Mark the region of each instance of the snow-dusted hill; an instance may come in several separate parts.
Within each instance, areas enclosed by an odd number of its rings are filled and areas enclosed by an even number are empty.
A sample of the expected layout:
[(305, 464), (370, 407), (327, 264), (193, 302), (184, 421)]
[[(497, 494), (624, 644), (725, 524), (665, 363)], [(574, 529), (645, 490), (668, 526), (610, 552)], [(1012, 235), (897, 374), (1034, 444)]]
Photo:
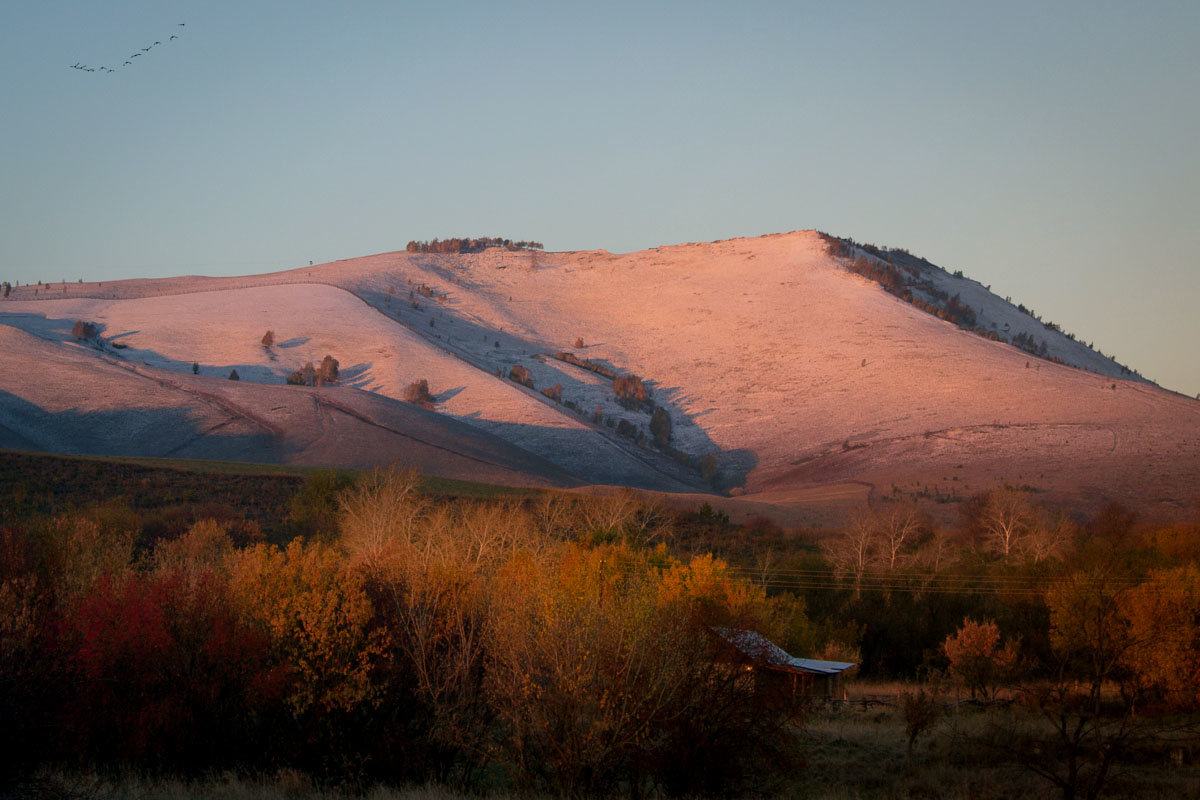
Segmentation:
[(381, 466), (393, 463), (443, 477), (475, 476), (477, 480), (522, 485), (570, 486), (578, 482), (547, 461), (450, 418), (354, 389), (285, 387), (197, 376), (109, 358), (78, 344), (55, 344), (12, 327), (0, 325), (0, 447), (54, 452), (151, 456), (341, 466)]
[[(910, 497), (957, 499), (1005, 481), (1045, 491), (1050, 498), (1084, 505), (1116, 498), (1165, 517), (1191, 510), (1200, 481), (1200, 404), (1152, 386), (971, 282), (896, 251), (887, 255), (916, 285), (913, 295), (936, 305), (940, 293), (971, 305), (978, 334), (931, 315), (848, 269), (815, 231), (662, 248), (619, 256), (603, 251), (560, 253), (491, 250), (471, 255), (390, 253), (245, 278), (182, 278), (16, 288), (0, 306), (0, 322), (50, 351), (72, 349), (101, 368), (137, 364), (189, 379), (193, 362), (216, 385), (232, 370), (283, 395), (314, 390), (280, 385), (290, 372), (329, 353), (341, 363), (343, 385), (318, 391), (330, 397), (358, 392), (399, 407), (409, 382), (428, 379), (438, 413), (542, 458), (581, 481), (691, 492), (702, 488), (700, 460), (715, 455), (718, 486), (774, 509)], [(555, 358), (556, 352), (605, 372), (640, 375), (673, 424), (668, 452), (652, 446), (651, 405), (632, 410), (617, 403), (610, 377)], [(3, 369), (4, 403), (36, 404), (49, 377)], [(73, 343), (69, 330), (76, 319), (98, 323), (100, 350)], [(1007, 344), (1020, 333), (1046, 343), (1044, 359)], [(514, 366), (528, 370), (534, 390), (508, 380)], [(561, 403), (538, 392), (561, 385)], [(267, 349), (259, 342), (269, 328), (277, 342)], [(29, 437), (17, 426), (9, 426), (14, 441)], [(86, 391), (72, 407), (87, 408)]]

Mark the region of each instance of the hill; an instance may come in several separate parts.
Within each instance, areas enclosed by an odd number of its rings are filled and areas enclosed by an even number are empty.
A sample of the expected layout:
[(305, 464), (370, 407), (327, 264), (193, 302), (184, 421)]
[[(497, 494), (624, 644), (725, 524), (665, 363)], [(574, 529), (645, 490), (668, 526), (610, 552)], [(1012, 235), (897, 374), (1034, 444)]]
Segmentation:
[[(70, 452), (211, 453), (213, 457), (305, 463), (371, 464), (407, 450), (415, 463), (433, 455), (391, 439), (415, 424), (437, 427), (439, 445), (468, 438), (509, 480), (475, 474), (475, 461), (439, 462), (445, 475), (508, 483), (536, 475), (542, 482), (627, 485), (672, 492), (705, 491), (702, 458), (715, 455), (717, 489), (742, 495), (732, 504), (746, 513), (762, 508), (799, 522), (819, 518), (816, 509), (914, 498), (943, 506), (1005, 482), (1081, 508), (1115, 499), (1164, 518), (1189, 512), (1195, 505), (1200, 467), (1200, 403), (1161, 389), (977, 284), (900, 251), (880, 250), (805, 232), (660, 248), (635, 253), (507, 251), (499, 248), (464, 254), (396, 252), (257, 276), (123, 281), (16, 289), (1, 305), (0, 418), (7, 446)], [(287, 374), (328, 354), (341, 361), (342, 385), (318, 389), (284, 386)], [(157, 412), (119, 423), (138, 433), (104, 438), (89, 421), (96, 415), (119, 414), (144, 390)], [(428, 379), (436, 414), (402, 403), (408, 383)], [(615, 396), (612, 375), (640, 377), (649, 402)], [(854, 267), (859, 260), (899, 272), (905, 285), (889, 288)], [(671, 421), (669, 447), (655, 448), (651, 421), (657, 408)], [(973, 312), (968, 327), (934, 315), (952, 299)], [(69, 334), (76, 319), (98, 324), (98, 342), (81, 344)], [(315, 436), (318, 422), (331, 412), (346, 429)], [(386, 417), (394, 433), (376, 437), (376, 423)], [(259, 342), (267, 328), (277, 337), (270, 349)], [(224, 380), (235, 368), (242, 381)]]

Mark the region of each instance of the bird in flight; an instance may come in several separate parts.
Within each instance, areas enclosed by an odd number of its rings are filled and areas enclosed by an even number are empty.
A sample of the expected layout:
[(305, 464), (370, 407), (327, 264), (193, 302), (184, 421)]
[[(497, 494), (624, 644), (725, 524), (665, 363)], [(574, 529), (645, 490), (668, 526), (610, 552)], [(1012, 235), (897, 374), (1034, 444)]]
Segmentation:
[[(134, 65), (132, 59), (139, 57), (151, 51), (153, 47), (162, 45), (162, 42), (156, 40), (152, 44), (145, 48), (141, 48), (140, 51), (132, 54), (121, 64), (122, 67)], [(94, 68), (76, 62), (71, 68), (89, 72), (112, 73), (116, 71), (110, 67), (102, 66)], [(170, 35), (168, 42), (181, 38), (177, 35)], [(176, 27), (185, 27), (187, 23), (178, 23)]]

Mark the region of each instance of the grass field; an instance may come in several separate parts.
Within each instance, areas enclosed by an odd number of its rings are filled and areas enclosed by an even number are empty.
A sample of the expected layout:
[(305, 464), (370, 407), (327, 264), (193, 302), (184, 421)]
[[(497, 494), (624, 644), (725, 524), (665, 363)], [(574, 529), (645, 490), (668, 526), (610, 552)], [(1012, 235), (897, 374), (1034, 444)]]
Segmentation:
[[(307, 477), (332, 472), (342, 478), (352, 478), (363, 471), (288, 465), (121, 456), (55, 455), (0, 449), (0, 502), (7, 513), (54, 513), (122, 499), (136, 510), (178, 502), (228, 502), (240, 487), (252, 494), (272, 494), (274, 487), (293, 494)], [(427, 476), (421, 480), (421, 492), (448, 497), (525, 497), (538, 495), (541, 490)]]
[[(819, 706), (806, 720), (802, 742), (803, 766), (799, 773), (767, 789), (766, 797), (823, 800), (899, 800), (911, 798), (934, 800), (1002, 800), (1019, 797), (1028, 800), (1062, 797), (1061, 791), (1016, 764), (1005, 763), (984, 743), (989, 727), (1012, 721), (1005, 713), (969, 709), (945, 715), (909, 754), (902, 715), (895, 706)], [(79, 800), (203, 798), (207, 800), (418, 800), (450, 800), (479, 796), (440, 786), (346, 788), (315, 785), (305, 774), (286, 770), (272, 776), (215, 775), (197, 782), (140, 776), (100, 777), (93, 774), (52, 773), (41, 776), (26, 796), (75, 798)], [(1119, 763), (1101, 796), (1118, 800), (1143, 800), (1147, 798), (1200, 798), (1200, 763), (1175, 763), (1166, 752), (1139, 753), (1138, 763)], [(852, 695), (885, 695), (900, 684), (858, 686)], [(498, 799), (541, 796), (505, 792), (486, 796)]]

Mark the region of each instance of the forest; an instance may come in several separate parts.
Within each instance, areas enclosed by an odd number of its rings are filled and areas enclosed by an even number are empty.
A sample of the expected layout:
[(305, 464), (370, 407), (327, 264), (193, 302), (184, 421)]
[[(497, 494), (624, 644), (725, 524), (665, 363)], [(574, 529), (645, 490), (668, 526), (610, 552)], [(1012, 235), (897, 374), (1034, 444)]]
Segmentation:
[[(980, 757), (1065, 798), (1121, 789), (1129, 769), (1192, 776), (1200, 681), (1200, 526), (1149, 523), (1114, 505), (1082, 518), (1042, 505), (1035, 492), (1006, 486), (963, 502), (956, 526), (940, 526), (915, 507), (891, 502), (855, 515), (841, 530), (782, 529), (761, 517), (736, 525), (708, 504), (688, 512), (627, 492), (605, 496), (438, 485), (411, 473), (205, 474), (194, 469), (7, 454), (0, 458), (0, 719), (2, 787), (24, 787), (48, 770), (202, 778), (223, 770), (251, 776), (298, 770), (325, 786), (440, 784), (461, 791), (588, 795), (712, 796), (748, 792), (821, 794), (823, 769), (851, 753), (867, 776), (887, 730), (894, 730), (905, 775)], [(856, 662), (848, 698), (826, 701), (765, 691), (721, 655), (716, 627), (756, 630), (794, 655)], [(958, 796), (951, 784), (927, 796)]]

